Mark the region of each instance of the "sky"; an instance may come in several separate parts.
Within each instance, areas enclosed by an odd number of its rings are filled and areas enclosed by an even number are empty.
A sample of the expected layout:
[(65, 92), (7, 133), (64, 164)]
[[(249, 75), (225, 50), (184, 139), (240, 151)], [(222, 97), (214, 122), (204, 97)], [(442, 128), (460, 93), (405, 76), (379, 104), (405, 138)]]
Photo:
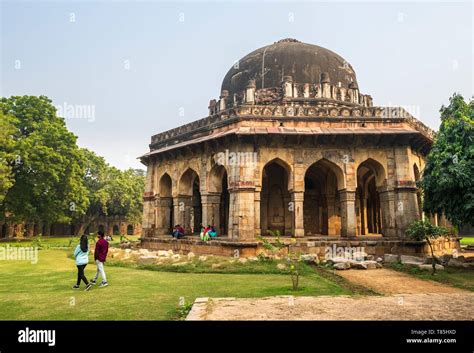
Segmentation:
[(293, 38), (330, 49), (345, 58), (355, 69), (361, 93), (372, 95), (376, 106), (404, 106), (417, 118), (433, 129), (439, 128), (439, 109), (455, 91), (467, 98), (474, 96), (473, 2), (429, 1), (394, 1), (390, 2), (358, 1), (335, 2), (307, 1), (172, 1), (9, 1), (1, 0), (1, 15), (0, 96), (25, 95), (46, 95), (51, 99), (68, 126), (78, 137), (78, 144), (104, 156), (109, 163), (120, 168), (145, 168), (136, 158), (149, 151), (150, 136), (207, 116), (209, 100), (218, 98), (223, 78), (232, 65), (251, 51), (284, 38)]

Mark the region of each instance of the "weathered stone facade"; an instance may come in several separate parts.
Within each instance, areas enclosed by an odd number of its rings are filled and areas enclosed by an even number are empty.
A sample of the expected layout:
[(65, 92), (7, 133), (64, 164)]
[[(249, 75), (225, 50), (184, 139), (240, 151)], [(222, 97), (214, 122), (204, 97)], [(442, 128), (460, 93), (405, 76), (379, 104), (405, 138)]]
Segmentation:
[[(325, 49), (291, 40), (284, 40), (258, 50), (241, 60), (239, 69), (232, 68), (225, 78), (220, 98), (210, 102), (208, 117), (153, 136), (149, 152), (140, 158), (147, 168), (146, 191), (144, 197), (143, 236), (145, 241), (168, 234), (173, 224), (182, 224), (188, 234), (198, 232), (200, 223), (215, 225), (221, 235), (226, 235), (228, 241), (241, 242), (254, 241), (258, 236), (277, 231), (281, 234), (298, 238), (309, 237), (348, 238), (378, 235), (386, 239), (404, 239), (407, 225), (421, 216), (420, 199), (416, 184), (433, 140), (433, 132), (402, 108), (373, 106), (371, 96), (360, 94), (352, 67), (339, 56)], [(297, 54), (308, 50), (308, 45), (326, 58)], [(254, 72), (241, 92), (241, 76)], [(274, 71), (286, 73), (276, 87)], [(267, 72), (273, 72), (272, 80), (264, 81)], [(333, 81), (333, 77), (344, 77), (348, 82)], [(300, 56), (315, 62), (301, 62)], [(263, 75), (257, 75), (261, 67)], [(313, 79), (319, 72), (318, 81)]]

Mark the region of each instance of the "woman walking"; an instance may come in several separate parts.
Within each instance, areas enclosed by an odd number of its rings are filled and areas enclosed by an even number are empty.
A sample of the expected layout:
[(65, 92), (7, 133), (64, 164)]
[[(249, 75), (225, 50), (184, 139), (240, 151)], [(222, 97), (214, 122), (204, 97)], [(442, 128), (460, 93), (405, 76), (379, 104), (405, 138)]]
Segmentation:
[(79, 244), (75, 247), (74, 255), (76, 263), (78, 269), (77, 282), (73, 287), (73, 289), (79, 289), (81, 280), (86, 284), (85, 291), (88, 291), (92, 285), (88, 281), (84, 273), (84, 270), (88, 263), (89, 248), (87, 235), (85, 234), (81, 236)]

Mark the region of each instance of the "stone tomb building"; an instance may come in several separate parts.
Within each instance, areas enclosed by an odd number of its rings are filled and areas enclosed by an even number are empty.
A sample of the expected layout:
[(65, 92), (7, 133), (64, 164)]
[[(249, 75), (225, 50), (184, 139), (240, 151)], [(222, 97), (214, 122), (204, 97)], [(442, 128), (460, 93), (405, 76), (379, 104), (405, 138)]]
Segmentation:
[[(371, 246), (374, 253), (407, 252), (421, 252), (425, 246), (406, 240), (405, 230), (410, 223), (421, 216), (420, 194), (416, 182), (425, 165), (425, 159), (433, 142), (433, 132), (402, 108), (373, 106), (372, 96), (360, 92), (354, 69), (348, 62), (330, 50), (291, 39), (285, 39), (256, 50), (244, 57), (229, 70), (223, 80), (219, 100), (210, 100), (208, 117), (152, 136), (149, 152), (140, 158), (147, 167), (147, 175), (142, 232), (143, 246), (156, 249), (170, 249), (170, 244), (185, 252), (231, 254), (237, 247), (247, 254), (254, 254), (259, 246), (257, 237), (273, 234), (277, 231), (283, 236), (294, 237), (303, 251), (322, 252), (324, 246), (333, 243), (344, 245), (364, 244)], [(196, 237), (188, 237), (176, 242), (169, 235), (174, 224), (181, 224), (188, 234), (199, 234), (199, 223), (215, 225), (220, 236), (206, 245)], [(456, 248), (454, 242), (445, 248)]]

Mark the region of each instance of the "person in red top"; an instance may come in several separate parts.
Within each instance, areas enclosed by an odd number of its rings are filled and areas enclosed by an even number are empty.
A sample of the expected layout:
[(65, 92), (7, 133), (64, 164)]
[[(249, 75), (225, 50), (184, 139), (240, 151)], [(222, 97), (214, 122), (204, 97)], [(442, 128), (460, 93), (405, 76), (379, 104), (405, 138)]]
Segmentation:
[(97, 282), (99, 274), (101, 275), (102, 281), (98, 287), (104, 287), (108, 285), (104, 269), (104, 264), (106, 260), (108, 249), (109, 244), (104, 238), (104, 232), (99, 230), (98, 235), (99, 239), (96, 244), (94, 255), (94, 259), (97, 266), (97, 271), (95, 277), (91, 279), (90, 283), (95, 285)]

